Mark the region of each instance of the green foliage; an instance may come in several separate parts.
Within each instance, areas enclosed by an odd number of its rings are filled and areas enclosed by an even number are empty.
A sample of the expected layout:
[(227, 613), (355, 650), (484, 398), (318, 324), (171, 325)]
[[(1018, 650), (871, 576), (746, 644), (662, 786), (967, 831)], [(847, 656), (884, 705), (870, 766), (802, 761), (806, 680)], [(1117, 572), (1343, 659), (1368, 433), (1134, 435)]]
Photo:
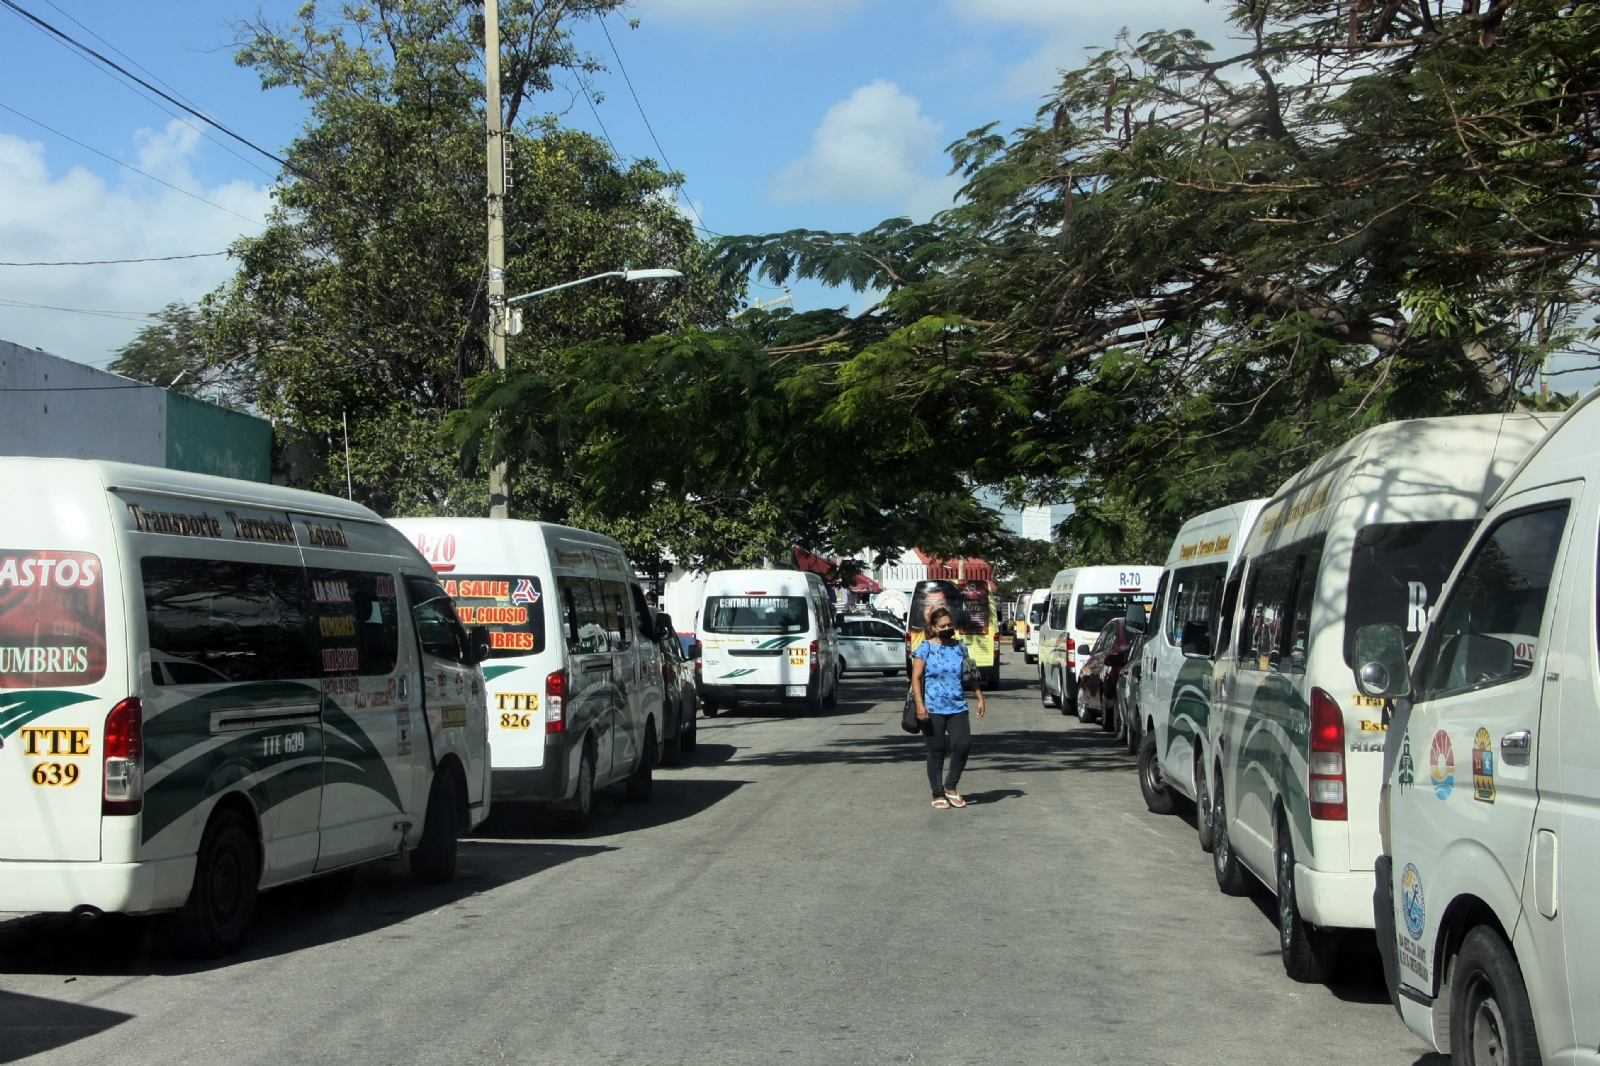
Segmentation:
[[(325, 467), (308, 487), (343, 492), (342, 419), (348, 417), (356, 497), (384, 514), (485, 513), (487, 471), (468, 468), (438, 431), (465, 399), (465, 381), (485, 367), (485, 148), (480, 7), (447, 0), (403, 0), (378, 7), (344, 6), (333, 22), (308, 3), (291, 26), (243, 23), (238, 61), (259, 71), (264, 88), (293, 87), (311, 102), (311, 118), (292, 146), (266, 233), (238, 243), (239, 274), (211, 300), (211, 344), (218, 352), (243, 353), (259, 386), (261, 412), (302, 429)], [(722, 320), (737, 296), (708, 265), (707, 253), (673, 203), (677, 178), (646, 160), (623, 166), (603, 144), (546, 116), (528, 117), (529, 104), (564, 71), (582, 79), (595, 65), (570, 43), (571, 24), (618, 8), (622, 0), (509, 0), (501, 5), (502, 91), (514, 146), (506, 215), (507, 287), (514, 294), (618, 268), (627, 263), (678, 268), (685, 279), (646, 286), (604, 281), (525, 304), (525, 330), (508, 344), (508, 360), (517, 366), (539, 366), (573, 345), (598, 341), (627, 343)], [(578, 487), (543, 484), (531, 473), (513, 487), (513, 505), (522, 517), (539, 517), (526, 494), (583, 495)]]
[(212, 325), (207, 307), (172, 302), (155, 315), (156, 321), (142, 328), (107, 367), (111, 372), (237, 409), (251, 406), (257, 396), (250, 360), (217, 352), (212, 345)]

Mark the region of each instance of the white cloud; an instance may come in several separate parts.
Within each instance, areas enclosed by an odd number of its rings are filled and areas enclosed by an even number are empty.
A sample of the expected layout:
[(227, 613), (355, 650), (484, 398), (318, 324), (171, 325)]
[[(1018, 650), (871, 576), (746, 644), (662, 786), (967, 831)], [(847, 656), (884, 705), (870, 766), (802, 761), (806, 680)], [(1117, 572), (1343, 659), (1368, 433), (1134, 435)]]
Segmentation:
[(901, 91), (894, 83), (880, 80), (856, 89), (848, 98), (830, 107), (813, 134), (810, 152), (787, 165), (780, 174), (774, 191), (780, 200), (875, 201), (894, 199), (928, 214), (948, 205), (954, 190), (950, 182), (929, 175), (929, 165), (938, 155), (939, 124), (923, 114), (919, 102)]
[(1090, 48), (1113, 46), (1117, 34), (1126, 27), (1136, 41), (1140, 34), (1156, 29), (1193, 29), (1206, 41), (1222, 49), (1228, 31), (1226, 16), (1233, 5), (1225, 0), (1122, 0), (1112, 5), (1093, 0), (949, 0), (954, 13), (973, 22), (1022, 26), (1040, 35), (1040, 46), (1032, 56), (1007, 69), (1006, 88), (1015, 95), (1035, 97), (1048, 93), (1059, 83), (1061, 70), (1077, 68), (1088, 57)]
[[(44, 144), (0, 133), (0, 261), (82, 261), (180, 255), (224, 250), (239, 234), (261, 232), (248, 219), (263, 219), (271, 204), (268, 189), (242, 180), (206, 188), (193, 174), (189, 165), (200, 136), (176, 120), (161, 131), (139, 130), (134, 137), (139, 168), (183, 190), (238, 214), (230, 214), (119, 168), (110, 182), (80, 166), (52, 176)], [(141, 324), (138, 320), (11, 306), (20, 303), (102, 311), (153, 312), (173, 301), (197, 299), (229, 277), (234, 264), (226, 256), (169, 262), (77, 267), (0, 267), (0, 312), (0, 337), (67, 357), (102, 365), (111, 351), (130, 340)]]

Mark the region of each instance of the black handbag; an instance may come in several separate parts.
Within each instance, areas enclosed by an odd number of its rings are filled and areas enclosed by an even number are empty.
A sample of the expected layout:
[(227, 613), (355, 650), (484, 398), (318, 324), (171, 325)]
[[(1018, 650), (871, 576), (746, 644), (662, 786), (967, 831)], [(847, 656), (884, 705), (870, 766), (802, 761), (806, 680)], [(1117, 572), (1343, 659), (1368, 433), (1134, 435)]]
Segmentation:
[(918, 717), (914, 687), (908, 684), (908, 688), (902, 710), (901, 728), (908, 734), (917, 734), (923, 731), (924, 722)]

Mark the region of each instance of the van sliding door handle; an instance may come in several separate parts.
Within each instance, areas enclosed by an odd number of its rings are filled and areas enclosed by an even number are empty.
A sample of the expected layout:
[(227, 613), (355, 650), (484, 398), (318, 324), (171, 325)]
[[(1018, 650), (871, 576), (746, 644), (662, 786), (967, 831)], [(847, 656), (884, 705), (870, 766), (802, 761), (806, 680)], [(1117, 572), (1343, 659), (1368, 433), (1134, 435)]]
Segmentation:
[(1504, 735), (1501, 740), (1502, 757), (1508, 765), (1527, 765), (1531, 754), (1531, 731), (1524, 730)]

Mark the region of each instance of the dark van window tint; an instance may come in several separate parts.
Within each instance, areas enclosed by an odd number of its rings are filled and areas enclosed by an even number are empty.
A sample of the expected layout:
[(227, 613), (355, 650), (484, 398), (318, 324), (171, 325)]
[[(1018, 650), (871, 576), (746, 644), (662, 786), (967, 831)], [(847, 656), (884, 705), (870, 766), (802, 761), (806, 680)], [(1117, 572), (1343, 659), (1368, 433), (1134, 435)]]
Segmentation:
[(1076, 615), (1075, 628), (1083, 630), (1100, 630), (1111, 620), (1125, 617), (1130, 606), (1141, 603), (1148, 610), (1156, 595), (1152, 593), (1085, 594), (1079, 597)]
[(538, 577), (513, 575), (466, 575), (442, 580), (444, 589), (454, 600), (458, 617), (465, 627), (484, 626), (490, 631), (490, 659), (514, 657), (537, 654), (545, 650), (545, 623), (542, 585)]
[(1364, 625), (1383, 623), (1402, 625), (1408, 655), (1421, 634), (1442, 589), (1477, 524), (1473, 519), (1435, 522), (1377, 524), (1364, 527), (1357, 535), (1349, 574), (1343, 654), (1347, 665), (1351, 663), (1357, 631)]
[(559, 577), (558, 588), (561, 600), (563, 630), (569, 651), (574, 654), (586, 654), (610, 651), (604, 608), (598, 582), (582, 577)]
[(452, 601), (436, 581), (419, 578), (406, 578), (406, 587), (413, 617), (422, 651), (427, 655), (464, 664), (468, 660), (466, 634), (456, 615)]
[(1166, 590), (1164, 629), (1167, 641), (1174, 646), (1180, 645), (1184, 625), (1189, 622), (1204, 623), (1209, 634), (1214, 632), (1227, 570), (1226, 564), (1217, 563), (1184, 568), (1163, 576), (1163, 583)]
[(805, 632), (807, 628), (807, 598), (802, 596), (715, 596), (707, 598), (705, 609), (705, 627), (709, 632), (747, 634), (784, 634)]
[(238, 562), (148, 556), (140, 561), (154, 679), (157, 684), (187, 684), (311, 678), (321, 675), (319, 648), (305, 573), (300, 567)]
[(399, 627), (395, 577), (388, 574), (339, 569), (308, 568), (308, 575), (324, 672), (332, 674), (387, 675), (394, 670), (398, 655)]
[(1531, 672), (1543, 638), (1543, 617), (1569, 505), (1565, 504), (1514, 516), (1503, 521), (1481, 541), (1454, 588), (1422, 661), (1426, 699), (1478, 689), (1525, 677)]
[(1049, 609), (1050, 601), (1047, 599), (1032, 603), (1028, 610), (1028, 621), (1031, 626), (1037, 627), (1043, 624)]

